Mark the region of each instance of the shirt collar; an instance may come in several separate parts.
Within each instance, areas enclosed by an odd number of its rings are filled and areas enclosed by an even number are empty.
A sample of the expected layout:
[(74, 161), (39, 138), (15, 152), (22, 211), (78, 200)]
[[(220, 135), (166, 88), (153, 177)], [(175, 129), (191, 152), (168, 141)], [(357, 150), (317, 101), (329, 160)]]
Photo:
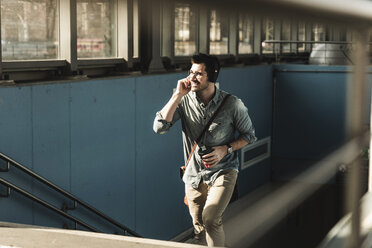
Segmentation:
[[(214, 104), (217, 104), (219, 99), (221, 90), (215, 86), (215, 94), (213, 98), (210, 100), (214, 102)], [(196, 92), (190, 92), (191, 96), (200, 103), (202, 101), (197, 97)]]
[(220, 89), (218, 89), (215, 85), (215, 94), (213, 98), (212, 97), (212, 101), (216, 104), (217, 104), (220, 96)]

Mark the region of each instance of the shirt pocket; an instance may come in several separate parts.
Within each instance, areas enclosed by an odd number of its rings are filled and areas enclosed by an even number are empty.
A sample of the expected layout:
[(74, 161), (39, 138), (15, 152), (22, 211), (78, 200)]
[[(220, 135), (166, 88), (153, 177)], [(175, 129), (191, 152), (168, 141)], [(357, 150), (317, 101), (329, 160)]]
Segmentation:
[(226, 119), (217, 119), (212, 122), (208, 129), (208, 132), (210, 136), (210, 141), (212, 141), (212, 143), (223, 143), (229, 136), (230, 132), (229, 121)]
[(210, 132), (216, 131), (215, 130), (220, 128), (222, 125), (222, 123), (220, 122), (212, 122), (209, 127), (208, 130)]
[(221, 117), (223, 116), (218, 116), (217, 118), (213, 120), (213, 121), (210, 125), (208, 129), (209, 132), (221, 131), (222, 130), (226, 132), (227, 131), (228, 131), (230, 123), (231, 123), (230, 118), (227, 116)]

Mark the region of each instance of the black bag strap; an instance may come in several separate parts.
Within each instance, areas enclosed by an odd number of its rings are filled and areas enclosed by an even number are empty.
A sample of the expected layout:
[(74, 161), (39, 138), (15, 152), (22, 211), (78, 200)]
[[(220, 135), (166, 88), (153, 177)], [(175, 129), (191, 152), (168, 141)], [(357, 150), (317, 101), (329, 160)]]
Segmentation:
[(193, 146), (188, 158), (187, 162), (186, 162), (185, 166), (187, 166), (191, 158), (191, 157), (195, 150), (197, 145), (202, 138), (204, 134), (208, 129), (211, 124), (219, 112), (222, 107), (225, 103), (227, 99), (231, 96), (231, 94), (227, 94), (223, 100), (222, 102), (214, 113), (212, 117), (211, 117), (206, 125), (199, 136), (196, 140), (194, 146)]
[(227, 99), (231, 96), (231, 94), (227, 94), (223, 100), (222, 102), (214, 113), (212, 117), (211, 117), (206, 125), (199, 136), (195, 141), (197, 143), (199, 143), (202, 138), (204, 134), (208, 129), (211, 124), (219, 112), (222, 107), (225, 103)]

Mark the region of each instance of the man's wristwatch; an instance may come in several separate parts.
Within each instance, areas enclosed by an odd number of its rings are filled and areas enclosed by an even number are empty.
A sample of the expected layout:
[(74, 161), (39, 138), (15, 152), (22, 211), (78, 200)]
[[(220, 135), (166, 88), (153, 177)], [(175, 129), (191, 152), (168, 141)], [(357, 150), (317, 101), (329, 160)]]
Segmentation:
[(229, 144), (227, 144), (228, 150), (227, 149), (227, 154), (232, 154), (233, 152), (232, 146)]

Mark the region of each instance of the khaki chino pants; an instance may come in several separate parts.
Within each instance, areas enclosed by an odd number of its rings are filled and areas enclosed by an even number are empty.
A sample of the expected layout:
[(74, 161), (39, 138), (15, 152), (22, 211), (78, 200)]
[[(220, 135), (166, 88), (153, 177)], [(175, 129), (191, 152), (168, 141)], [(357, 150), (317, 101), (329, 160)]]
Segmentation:
[(186, 185), (186, 194), (189, 205), (189, 209), (193, 222), (194, 230), (196, 237), (206, 234), (206, 239), (208, 246), (225, 246), (225, 236), (222, 223), (223, 214), (231, 198), (237, 178), (237, 172), (234, 170), (226, 170), (218, 176), (213, 185), (209, 186), (202, 181), (199, 185), (198, 189), (195, 189), (190, 186)]

